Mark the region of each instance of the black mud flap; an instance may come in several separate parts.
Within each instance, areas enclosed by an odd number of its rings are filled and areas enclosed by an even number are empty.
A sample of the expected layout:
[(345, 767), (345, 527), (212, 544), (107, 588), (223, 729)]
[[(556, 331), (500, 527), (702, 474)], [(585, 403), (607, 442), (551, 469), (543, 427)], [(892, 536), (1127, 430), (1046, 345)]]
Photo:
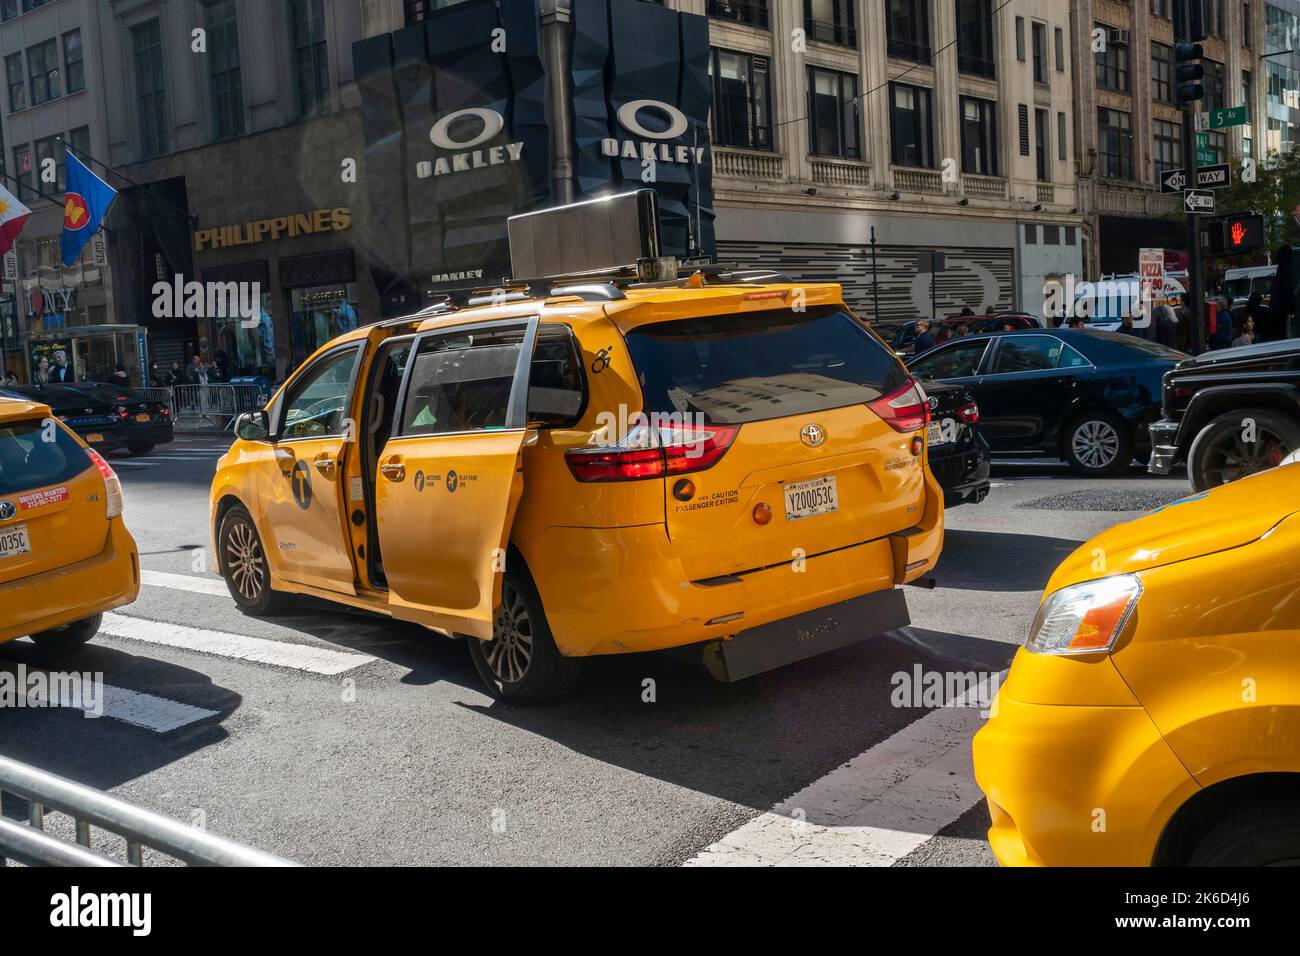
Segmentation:
[(896, 588), (873, 593), (740, 632), (733, 639), (710, 642), (703, 647), (703, 663), (715, 680), (733, 682), (853, 644), (872, 636), (909, 625), (910, 619), (903, 590)]

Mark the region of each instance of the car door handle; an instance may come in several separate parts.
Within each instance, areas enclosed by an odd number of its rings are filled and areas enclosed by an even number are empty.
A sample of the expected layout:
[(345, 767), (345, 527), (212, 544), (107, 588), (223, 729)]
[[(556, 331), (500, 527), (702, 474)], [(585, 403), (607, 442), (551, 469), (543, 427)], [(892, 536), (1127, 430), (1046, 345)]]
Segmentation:
[(404, 463), (399, 458), (394, 458), (380, 464), (380, 472), (388, 479), (396, 482), (404, 480), (406, 471)]
[(336, 459), (327, 453), (323, 453), (313, 458), (313, 465), (323, 476), (329, 478), (333, 477), (336, 464)]

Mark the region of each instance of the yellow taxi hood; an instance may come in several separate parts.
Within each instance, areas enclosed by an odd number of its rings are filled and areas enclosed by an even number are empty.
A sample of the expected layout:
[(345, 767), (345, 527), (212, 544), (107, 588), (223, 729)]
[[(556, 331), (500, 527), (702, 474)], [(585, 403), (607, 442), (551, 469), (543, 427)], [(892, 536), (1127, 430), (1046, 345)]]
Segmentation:
[(52, 414), (50, 406), (46, 404), (19, 399), (15, 399), (0, 397), (0, 422), (13, 421), (38, 417), (47, 417)]
[(1048, 584), (1046, 594), (1068, 585), (1115, 574), (1137, 572), (1245, 545), (1259, 539), (1289, 515), (1300, 510), (1300, 464), (1282, 466), (1166, 505), (1109, 529), (1081, 546), (1058, 567)]

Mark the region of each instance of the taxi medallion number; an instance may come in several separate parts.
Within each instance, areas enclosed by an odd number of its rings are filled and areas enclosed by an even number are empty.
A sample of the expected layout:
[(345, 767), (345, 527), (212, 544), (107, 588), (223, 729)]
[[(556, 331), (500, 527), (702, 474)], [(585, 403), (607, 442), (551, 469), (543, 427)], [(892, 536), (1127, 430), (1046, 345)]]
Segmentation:
[(23, 523), (8, 528), (0, 529), (0, 559), (15, 557), (22, 554), (30, 553), (31, 549), (27, 526)]
[(837, 477), (828, 475), (813, 479), (788, 484), (784, 486), (787, 521), (838, 511)]

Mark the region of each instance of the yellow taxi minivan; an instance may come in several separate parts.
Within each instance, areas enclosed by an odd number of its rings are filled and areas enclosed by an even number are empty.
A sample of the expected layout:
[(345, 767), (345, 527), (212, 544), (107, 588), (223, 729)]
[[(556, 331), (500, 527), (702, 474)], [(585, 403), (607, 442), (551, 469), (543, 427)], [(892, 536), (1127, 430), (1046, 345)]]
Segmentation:
[(324, 346), (295, 372), (262, 412), (244, 416), (211, 484), (211, 521), (215, 562), (237, 604), (252, 614), (270, 614), (290, 593), (326, 598), (467, 638), (473, 662), (493, 695), (518, 702), (541, 702), (569, 690), (584, 657), (693, 646), (715, 677), (734, 681), (909, 623), (901, 585), (928, 575), (939, 556), (943, 532), (942, 492), (925, 463), (928, 400), (900, 363), (845, 307), (839, 285), (801, 286), (698, 273), (658, 284), (600, 282), (499, 293), (351, 331)]
[(86, 644), (99, 630), (103, 612), (135, 601), (140, 585), (138, 549), (122, 518), (122, 494), (119, 480), (109, 464), (53, 415), (48, 405), (0, 398), (0, 644), (28, 635), (39, 644), (61, 649)]
[(1182, 500), (1117, 526), (1081, 546), (1053, 575), (1024, 647), (1018, 651), (991, 718), (973, 740), (976, 780), (989, 801), (991, 848), (1003, 865), (1300, 865), (1300, 464), (1291, 464)]

